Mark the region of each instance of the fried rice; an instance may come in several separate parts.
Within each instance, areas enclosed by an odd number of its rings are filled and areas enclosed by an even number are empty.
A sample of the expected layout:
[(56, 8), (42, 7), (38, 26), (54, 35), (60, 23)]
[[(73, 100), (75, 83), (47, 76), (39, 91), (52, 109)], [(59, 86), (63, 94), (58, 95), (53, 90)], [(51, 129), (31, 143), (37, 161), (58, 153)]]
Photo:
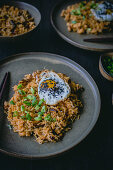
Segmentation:
[[(36, 141), (40, 144), (47, 142), (56, 142), (63, 138), (64, 134), (71, 128), (72, 123), (74, 120), (79, 118), (83, 105), (79, 97), (83, 88), (79, 84), (75, 84), (75, 82), (71, 81), (71, 79), (65, 75), (61, 73), (57, 73), (59, 77), (69, 84), (71, 91), (70, 95), (65, 100), (61, 101), (55, 105), (47, 105), (44, 100), (40, 100), (39, 98), (38, 91), (38, 84), (40, 80), (40, 75), (43, 71), (48, 72), (48, 70), (43, 70), (41, 71), (37, 70), (37, 71), (30, 74), (25, 75), (25, 76), (18, 84), (13, 87), (14, 92), (13, 96), (10, 100), (9, 102), (4, 101), (4, 108), (7, 115), (8, 120), (13, 128), (13, 131), (18, 133), (21, 136), (30, 136), (34, 135), (36, 139)], [(43, 109), (43, 111), (44, 111), (40, 118), (40, 113), (41, 113)]]
[(22, 34), (27, 32), (35, 28), (36, 26), (34, 20), (34, 19), (27, 10), (21, 9), (13, 6), (5, 5), (0, 8), (0, 36), (13, 36)]
[(97, 34), (105, 32), (109, 32), (113, 30), (113, 22), (103, 21), (101, 21), (97, 20), (91, 11), (91, 9), (95, 9), (96, 8), (98, 4), (102, 3), (103, 1), (96, 3), (96, 1), (83, 1), (72, 5), (70, 5), (65, 9), (62, 10), (61, 15), (65, 19), (68, 31), (71, 32), (71, 31), (76, 32), (79, 34), (84, 34), (82, 33), (91, 34)]

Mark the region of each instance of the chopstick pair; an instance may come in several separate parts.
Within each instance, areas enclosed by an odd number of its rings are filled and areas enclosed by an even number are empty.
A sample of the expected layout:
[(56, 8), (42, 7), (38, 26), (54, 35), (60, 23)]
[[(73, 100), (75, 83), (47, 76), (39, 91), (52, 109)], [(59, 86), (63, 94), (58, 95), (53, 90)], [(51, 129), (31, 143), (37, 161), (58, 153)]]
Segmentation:
[(113, 42), (113, 37), (104, 37), (100, 38), (87, 38), (83, 39), (85, 43), (86, 42), (92, 42), (92, 43), (94, 42), (97, 43), (95, 42), (99, 43), (104, 42), (102, 43), (106, 42), (104, 43), (109, 42)]
[(9, 72), (6, 72), (4, 77), (0, 86), (0, 103), (2, 100), (2, 98), (6, 87), (9, 75)]

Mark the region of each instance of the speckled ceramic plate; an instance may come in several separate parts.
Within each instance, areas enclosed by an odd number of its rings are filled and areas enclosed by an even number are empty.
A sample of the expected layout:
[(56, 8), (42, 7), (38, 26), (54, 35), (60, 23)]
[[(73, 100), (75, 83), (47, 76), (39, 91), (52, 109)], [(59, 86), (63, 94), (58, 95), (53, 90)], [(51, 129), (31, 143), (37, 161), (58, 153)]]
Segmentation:
[[(65, 40), (69, 43), (73, 45), (84, 49), (96, 51), (108, 51), (113, 50), (113, 42), (111, 43), (112, 42), (107, 43), (109, 42), (98, 43), (84, 42), (83, 40), (84, 38), (88, 38), (111, 37), (111, 34), (113, 37), (113, 32), (111, 33), (102, 34), (98, 35), (93, 35), (81, 34), (81, 35), (77, 33), (73, 32), (68, 32), (66, 24), (66, 22), (63, 17), (60, 16), (62, 10), (65, 9), (66, 9), (67, 6), (70, 5), (80, 2), (79, 0), (64, 0), (62, 1), (56, 5), (52, 11), (51, 16), (51, 21), (52, 25), (58, 34)], [(110, 1), (113, 3), (113, 0)]]
[(96, 122), (99, 115), (100, 107), (100, 97), (98, 89), (94, 81), (90, 75), (79, 65), (73, 61), (65, 57), (60, 56), (55, 54), (43, 53), (34, 53), (27, 53), (15, 55), (8, 58), (4, 60), (0, 61), (0, 84), (6, 71), (9, 71), (11, 74), (11, 78), (10, 83), (9, 92), (7, 92), (9, 96), (7, 100), (13, 95), (12, 86), (18, 83), (18, 81), (22, 79), (25, 74), (31, 73), (36, 70), (45, 68), (50, 70), (52, 69), (58, 72), (64, 73), (77, 83), (81, 84), (85, 89), (82, 95), (82, 99), (84, 104), (84, 108), (79, 121), (78, 119), (74, 122), (71, 130), (65, 134), (63, 140), (56, 143), (47, 143), (40, 145), (36, 142), (34, 137), (21, 137), (8, 128), (8, 122), (6, 116), (2, 117), (6, 113), (3, 113), (3, 109), (1, 106), (0, 114), (2, 118), (0, 118), (0, 151), (15, 156), (25, 158), (31, 158), (35, 159), (40, 158), (45, 158), (57, 155), (63, 152), (68, 150), (76, 145), (81, 141), (87, 136), (94, 126)]

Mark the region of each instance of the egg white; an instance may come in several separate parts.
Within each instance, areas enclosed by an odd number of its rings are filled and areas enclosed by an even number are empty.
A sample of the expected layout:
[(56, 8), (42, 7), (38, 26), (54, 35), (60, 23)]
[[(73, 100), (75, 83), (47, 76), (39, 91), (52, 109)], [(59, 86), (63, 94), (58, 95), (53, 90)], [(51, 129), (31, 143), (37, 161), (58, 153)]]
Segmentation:
[(102, 21), (109, 21), (109, 22), (113, 21), (113, 12), (110, 13), (112, 14), (107, 14), (107, 11), (108, 9), (113, 11), (113, 4), (109, 2), (105, 1), (104, 2), (98, 5), (96, 9), (91, 9), (91, 11), (97, 20)]
[[(61, 101), (62, 101), (68, 97), (70, 93), (70, 88), (69, 84), (59, 77), (57, 73), (56, 75), (56, 73), (52, 71), (47, 71), (49, 72), (42, 72), (41, 75), (41, 79), (38, 85), (38, 94), (40, 98), (41, 99), (45, 99), (43, 100), (47, 103), (46, 104), (50, 105), (54, 105)], [(47, 81), (51, 80), (54, 81), (56, 83), (56, 87), (54, 89), (50, 88), (47, 88), (45, 89), (40, 86), (46, 81), (49, 80)]]

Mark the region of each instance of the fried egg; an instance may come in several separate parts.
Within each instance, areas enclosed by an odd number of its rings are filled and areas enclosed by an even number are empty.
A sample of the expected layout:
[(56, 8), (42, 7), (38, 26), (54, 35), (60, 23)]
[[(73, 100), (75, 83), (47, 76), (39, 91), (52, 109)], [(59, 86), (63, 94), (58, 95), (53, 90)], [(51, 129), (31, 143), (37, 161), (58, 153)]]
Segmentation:
[(68, 97), (70, 93), (70, 88), (69, 84), (59, 77), (58, 74), (52, 71), (47, 71), (49, 72), (42, 72), (41, 75), (41, 80), (39, 81), (38, 88), (38, 94), (40, 98), (41, 99), (45, 99), (43, 100), (47, 103), (46, 104), (50, 105), (54, 105), (61, 101), (62, 101)]
[(98, 5), (96, 9), (91, 9), (91, 11), (97, 20), (102, 21), (109, 21), (109, 22), (113, 21), (113, 4), (109, 2), (104, 1), (104, 2)]

